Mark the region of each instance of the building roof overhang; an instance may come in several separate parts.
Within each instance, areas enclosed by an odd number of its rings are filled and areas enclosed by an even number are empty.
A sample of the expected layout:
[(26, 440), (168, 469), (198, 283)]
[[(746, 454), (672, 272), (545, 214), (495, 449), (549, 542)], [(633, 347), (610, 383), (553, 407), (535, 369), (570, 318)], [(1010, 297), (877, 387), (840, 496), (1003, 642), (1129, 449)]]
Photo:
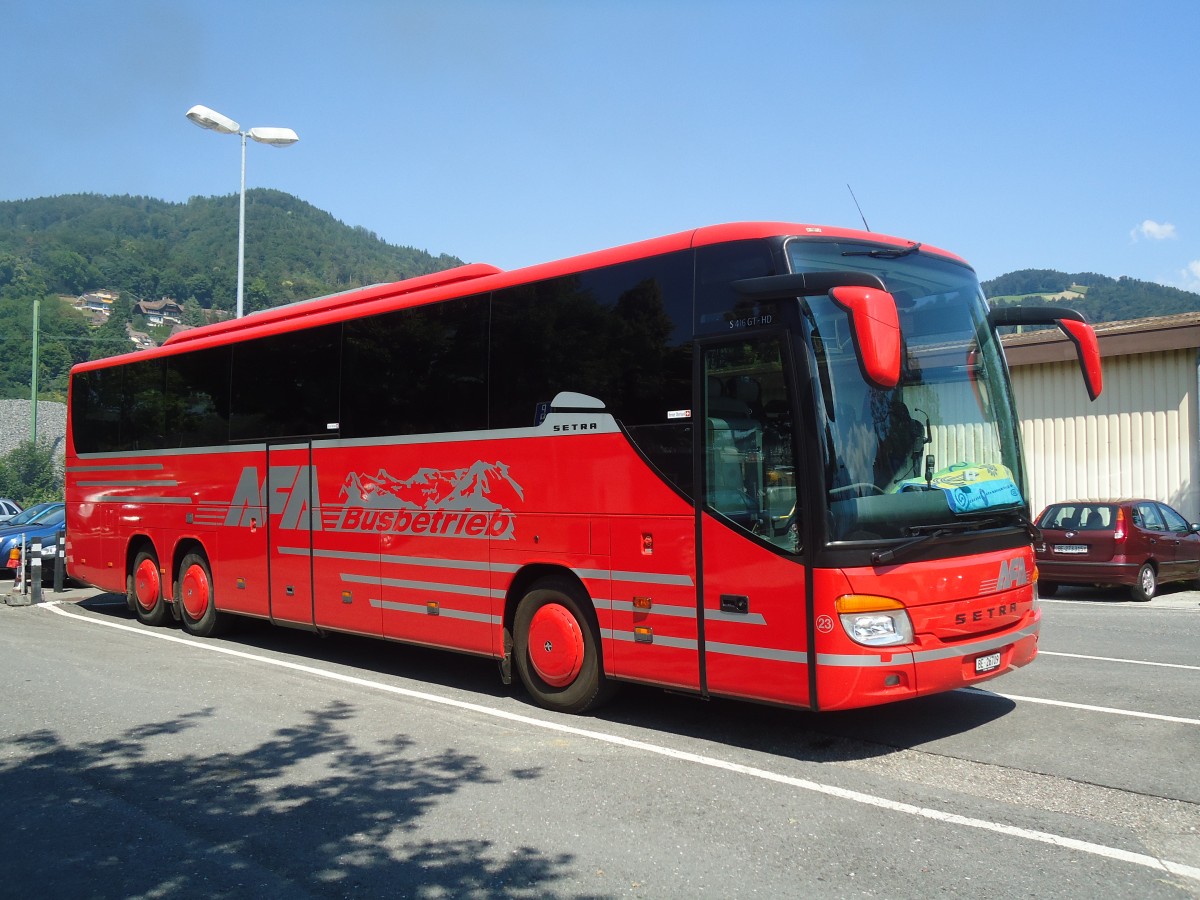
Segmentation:
[[(1102, 357), (1200, 348), (1200, 312), (1093, 324)], [(1055, 362), (1075, 362), (1077, 358), (1075, 347), (1063, 332), (1055, 327), (1033, 332), (1004, 335), (1001, 339), (1009, 365), (1016, 366)]]

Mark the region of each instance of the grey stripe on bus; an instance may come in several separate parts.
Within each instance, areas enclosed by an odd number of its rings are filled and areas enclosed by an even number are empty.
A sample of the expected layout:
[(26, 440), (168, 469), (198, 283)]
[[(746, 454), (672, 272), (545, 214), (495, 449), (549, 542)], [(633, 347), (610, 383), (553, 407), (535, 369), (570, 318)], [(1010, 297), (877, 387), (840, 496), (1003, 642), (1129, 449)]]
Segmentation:
[[(486, 613), (480, 613), (439, 606), (436, 615), (439, 617), (477, 622), (486, 624), (500, 625), (500, 618)], [(372, 597), (369, 602), (372, 607), (392, 611), (429, 616), (430, 612), (428, 607), (424, 605), (380, 600)]]
[(177, 487), (180, 482), (173, 480), (115, 480), (111, 481), (81, 481), (76, 484), (80, 487), (139, 487), (143, 488), (164, 487)]
[[(817, 654), (817, 664), (843, 667), (874, 667), (902, 665), (968, 657), (1000, 649), (1038, 633), (1039, 627), (1031, 624), (1017, 633), (931, 650), (913, 650), (900, 648), (889, 654), (877, 655), (831, 654)], [(887, 662), (883, 662), (883, 655), (891, 657)]]
[(112, 502), (129, 503), (134, 502), (152, 504), (189, 505), (193, 502), (191, 497), (164, 497), (117, 495), (103, 495), (96, 498), (94, 502)]
[(73, 466), (67, 467), (66, 472), (102, 472), (157, 470), (164, 469), (163, 463), (146, 463), (142, 464), (104, 464)]
[(390, 587), (444, 593), (483, 597), (491, 599), (495, 598), (494, 592), (489, 588), (475, 586), (393, 579), (350, 573), (342, 573), (341, 578), (344, 582), (368, 584), (374, 586)]
[[(636, 612), (651, 615), (696, 619), (696, 611), (694, 606), (688, 606), (657, 604), (646, 610), (636, 609), (632, 601), (593, 599), (595, 608), (624, 613)], [(756, 613), (743, 615), (706, 609), (704, 615), (706, 620), (760, 626), (767, 624), (764, 616)]]
[[(350, 551), (343, 551), (280, 546), (277, 551), (282, 554), (305, 556), (310, 554), (324, 558), (341, 559), (427, 567), (487, 571), (512, 574), (522, 567), (515, 564), (494, 564), (471, 560), (398, 556)], [(580, 579), (610, 579), (614, 581), (666, 585), (694, 586), (690, 577), (655, 573), (617, 571), (601, 569), (571, 569)]]

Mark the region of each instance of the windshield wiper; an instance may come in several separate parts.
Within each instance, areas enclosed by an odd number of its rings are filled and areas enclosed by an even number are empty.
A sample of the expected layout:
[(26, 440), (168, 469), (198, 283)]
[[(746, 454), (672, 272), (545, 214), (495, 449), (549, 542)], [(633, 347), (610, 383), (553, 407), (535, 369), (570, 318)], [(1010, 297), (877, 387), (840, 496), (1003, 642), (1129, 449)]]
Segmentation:
[(902, 248), (877, 248), (869, 250), (846, 250), (842, 252), (841, 256), (868, 256), (873, 258), (894, 259), (906, 256), (918, 251), (922, 246), (920, 242), (915, 242), (909, 246)]
[[(985, 518), (972, 519), (932, 526), (910, 526), (907, 530), (912, 539), (889, 550), (877, 550), (872, 552), (871, 561), (874, 566), (891, 562), (904, 555), (911, 549), (933, 539), (947, 536), (953, 534), (983, 529), (1004, 523), (1004, 518), (990, 516)], [(1019, 518), (1024, 522), (1023, 516)]]

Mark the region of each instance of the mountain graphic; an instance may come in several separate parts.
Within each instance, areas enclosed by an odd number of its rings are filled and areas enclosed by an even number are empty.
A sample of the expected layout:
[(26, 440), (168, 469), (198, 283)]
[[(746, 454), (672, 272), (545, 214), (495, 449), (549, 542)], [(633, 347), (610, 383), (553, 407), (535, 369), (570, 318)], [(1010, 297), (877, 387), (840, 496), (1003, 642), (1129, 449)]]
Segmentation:
[(508, 508), (524, 500), (523, 489), (512, 477), (506, 463), (477, 461), (467, 468), (446, 470), (423, 467), (407, 479), (398, 479), (382, 468), (374, 475), (352, 472), (347, 475), (338, 496), (346, 506), (375, 509), (452, 510), (488, 511)]

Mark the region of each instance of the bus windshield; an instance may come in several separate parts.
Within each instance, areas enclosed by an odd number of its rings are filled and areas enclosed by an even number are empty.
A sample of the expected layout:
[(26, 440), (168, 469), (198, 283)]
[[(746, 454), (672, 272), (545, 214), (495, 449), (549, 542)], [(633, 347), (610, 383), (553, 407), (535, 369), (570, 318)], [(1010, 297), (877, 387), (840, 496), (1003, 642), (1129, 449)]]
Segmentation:
[(876, 274), (896, 299), (903, 345), (901, 378), (895, 388), (882, 390), (869, 384), (860, 370), (845, 312), (827, 297), (806, 297), (804, 315), (820, 395), (816, 407), (823, 411), (821, 434), (828, 541), (843, 542), (904, 538), (1006, 513), (1024, 513), (1026, 504), (1018, 431), (1011, 391), (999, 344), (986, 319), (987, 305), (973, 270), (952, 260), (917, 251), (898, 253), (889, 247), (851, 242), (792, 240), (787, 246), (793, 272), (851, 270)]

